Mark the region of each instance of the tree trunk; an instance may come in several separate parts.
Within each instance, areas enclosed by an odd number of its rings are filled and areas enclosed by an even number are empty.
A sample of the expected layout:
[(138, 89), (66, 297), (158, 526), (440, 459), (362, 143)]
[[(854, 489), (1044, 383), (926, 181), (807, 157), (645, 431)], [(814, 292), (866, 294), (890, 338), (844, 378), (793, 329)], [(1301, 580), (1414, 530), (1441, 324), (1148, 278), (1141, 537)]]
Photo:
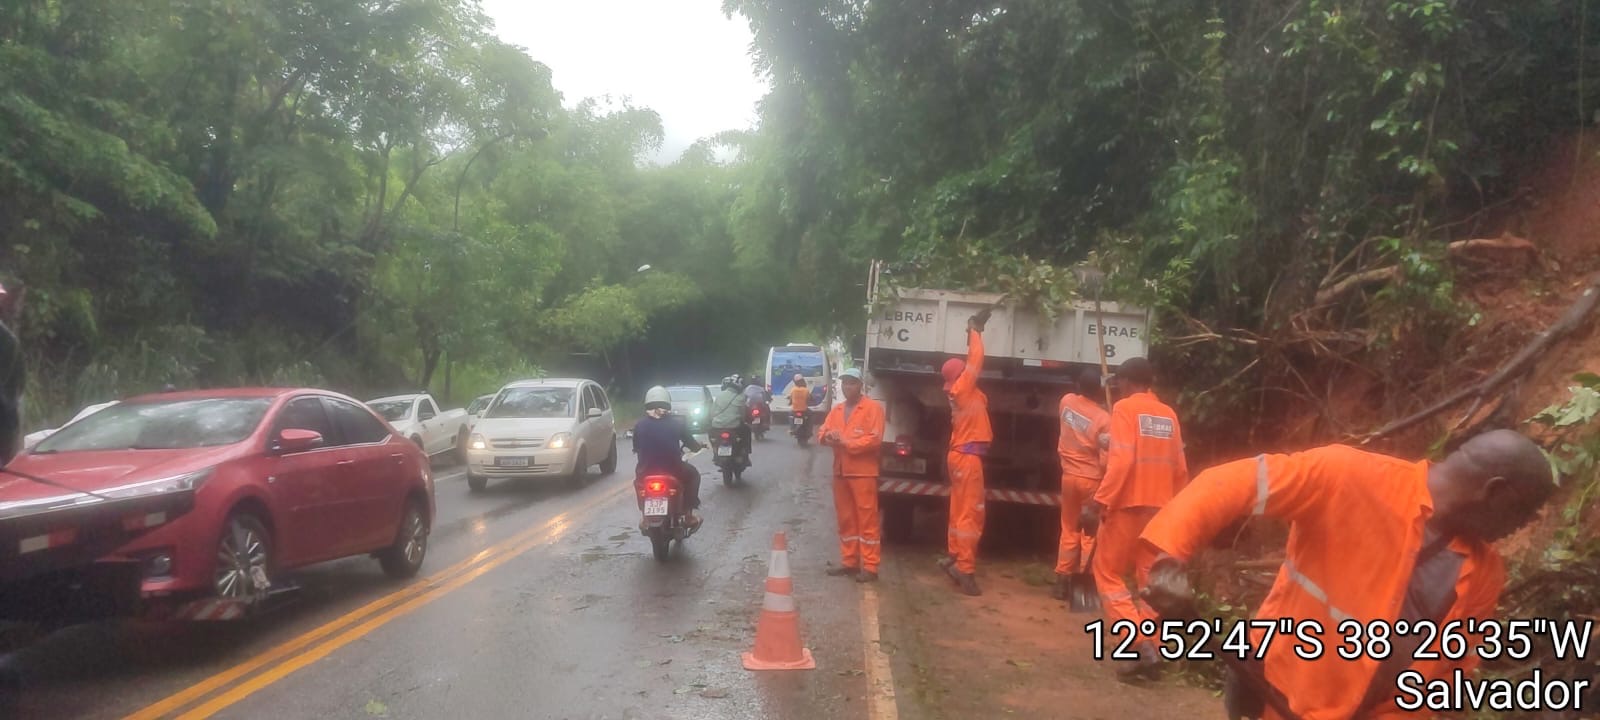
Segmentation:
[(419, 386), (419, 390), (426, 391), (430, 384), (433, 375), (437, 368), (442, 352), (442, 350), (437, 347), (423, 349), (423, 367), (421, 371)]
[(452, 383), (453, 355), (447, 354), (444, 368), (445, 374), (443, 398), (444, 402), (450, 403), (452, 396)]

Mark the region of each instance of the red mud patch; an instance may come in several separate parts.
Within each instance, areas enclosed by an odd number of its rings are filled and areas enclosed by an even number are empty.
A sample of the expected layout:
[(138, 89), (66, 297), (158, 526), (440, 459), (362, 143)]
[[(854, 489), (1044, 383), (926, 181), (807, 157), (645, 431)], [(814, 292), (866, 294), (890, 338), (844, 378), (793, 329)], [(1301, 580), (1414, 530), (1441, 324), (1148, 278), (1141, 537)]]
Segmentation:
[(893, 645), (900, 714), (904, 717), (949, 720), (998, 717), (1100, 719), (1159, 716), (1209, 720), (1225, 718), (1220, 699), (1209, 691), (1183, 685), (1181, 679), (1170, 676), (1158, 683), (1135, 686), (1116, 681), (1112, 664), (1093, 660), (1091, 640), (1082, 627), (1099, 616), (1069, 613), (1064, 603), (1049, 598), (1047, 582), (1053, 581), (1052, 567), (1018, 560), (985, 561), (978, 574), (985, 595), (975, 598), (958, 595), (930, 552), (900, 548), (883, 568), (883, 580), (892, 587), (884, 596), (881, 621), (885, 641)]

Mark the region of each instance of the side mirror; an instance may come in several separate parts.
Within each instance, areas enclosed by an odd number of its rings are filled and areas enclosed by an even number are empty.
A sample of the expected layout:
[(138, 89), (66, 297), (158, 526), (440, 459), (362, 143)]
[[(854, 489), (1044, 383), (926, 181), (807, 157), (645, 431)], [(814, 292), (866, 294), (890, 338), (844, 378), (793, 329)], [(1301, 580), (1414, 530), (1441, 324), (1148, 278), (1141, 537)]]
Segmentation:
[(598, 408), (589, 408), (586, 415), (586, 419), (594, 419), (599, 418), (603, 415), (603, 411)]
[(286, 454), (311, 450), (320, 447), (324, 444), (324, 437), (318, 432), (304, 429), (288, 428), (280, 432), (275, 443), (275, 448), (277, 452)]

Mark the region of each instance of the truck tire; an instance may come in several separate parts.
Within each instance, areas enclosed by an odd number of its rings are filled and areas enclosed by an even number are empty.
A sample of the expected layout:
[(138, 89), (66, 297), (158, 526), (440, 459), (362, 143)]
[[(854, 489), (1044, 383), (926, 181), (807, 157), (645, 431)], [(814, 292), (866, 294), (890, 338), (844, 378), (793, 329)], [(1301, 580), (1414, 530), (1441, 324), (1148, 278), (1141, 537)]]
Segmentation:
[(470, 492), (479, 492), (483, 490), (487, 487), (487, 477), (469, 474), (467, 478), (468, 487)]
[(468, 447), (469, 433), (464, 426), (457, 436), (454, 448), (457, 462), (462, 465), (468, 464)]
[(915, 504), (907, 498), (888, 496), (880, 496), (883, 538), (893, 544), (906, 544), (910, 542), (913, 534)]

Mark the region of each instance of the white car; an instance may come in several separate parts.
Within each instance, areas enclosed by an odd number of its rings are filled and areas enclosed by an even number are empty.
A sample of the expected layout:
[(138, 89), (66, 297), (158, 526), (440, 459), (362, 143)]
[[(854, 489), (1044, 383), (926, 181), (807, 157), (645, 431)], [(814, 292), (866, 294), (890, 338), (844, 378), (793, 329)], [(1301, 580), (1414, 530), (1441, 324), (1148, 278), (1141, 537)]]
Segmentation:
[[(119, 400), (87, 406), (60, 427), (65, 427), (108, 407), (118, 404)], [(24, 436), (24, 450), (30, 449), (43, 440), (62, 429), (58, 427), (34, 432)]]
[(489, 404), (494, 399), (496, 395), (492, 393), (485, 395), (479, 396), (470, 403), (467, 408), (468, 421), (467, 422), (469, 430), (476, 425), (478, 421)]
[(483, 490), (490, 478), (565, 477), (579, 483), (590, 465), (599, 464), (602, 474), (615, 473), (618, 457), (614, 415), (604, 390), (595, 382), (577, 378), (515, 381), (501, 389), (478, 420), (468, 443), (468, 484), (471, 491)]
[(422, 448), (430, 457), (465, 447), (468, 430), (466, 410), (460, 408), (441, 412), (431, 395), (422, 393), (387, 397), (368, 401), (367, 405), (391, 424), (397, 432)]

